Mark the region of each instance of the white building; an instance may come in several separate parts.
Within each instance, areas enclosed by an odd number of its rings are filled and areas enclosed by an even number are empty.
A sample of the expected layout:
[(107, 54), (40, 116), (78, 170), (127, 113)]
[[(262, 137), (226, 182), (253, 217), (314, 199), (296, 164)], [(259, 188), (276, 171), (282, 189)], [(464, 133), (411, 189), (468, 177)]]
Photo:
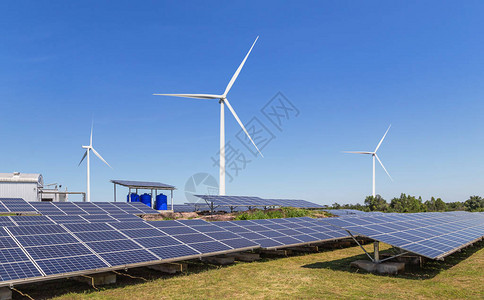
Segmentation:
[(0, 198), (21, 198), (27, 201), (41, 201), (40, 191), (43, 186), (43, 178), (41, 174), (31, 174), (25, 173), (15, 172), (13, 173), (0, 173)]

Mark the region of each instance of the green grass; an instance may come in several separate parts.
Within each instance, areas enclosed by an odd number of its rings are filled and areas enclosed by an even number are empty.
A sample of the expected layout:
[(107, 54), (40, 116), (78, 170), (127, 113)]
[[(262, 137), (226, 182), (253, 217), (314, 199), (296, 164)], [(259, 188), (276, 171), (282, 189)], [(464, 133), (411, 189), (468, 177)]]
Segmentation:
[(288, 207), (284, 207), (279, 209), (275, 209), (261, 210), (257, 209), (249, 211), (246, 211), (239, 213), (235, 216), (235, 220), (245, 220), (264, 219), (281, 218), (304, 217), (308, 216), (309, 217), (315, 216), (316, 214), (320, 215), (326, 215), (326, 212), (297, 208)]
[[(328, 298), (371, 299), (482, 299), (484, 295), (484, 241), (449, 257), (443, 262), (428, 261), (422, 268), (411, 270), (397, 276), (384, 276), (359, 272), (349, 267), (351, 261), (367, 258), (358, 247), (353, 247), (285, 258), (267, 259), (251, 263), (239, 263), (226, 267), (220, 267), (190, 261), (187, 273), (174, 276), (165, 275), (145, 268), (128, 270), (130, 274), (147, 278), (148, 282), (118, 276), (118, 281), (115, 285), (102, 287), (98, 292), (87, 285), (68, 280), (63, 280), (26, 287), (20, 286), (19, 289), (28, 293), (36, 299), (58, 296), (54, 299), (232, 299), (324, 299)], [(371, 244), (364, 247), (371, 251)]]

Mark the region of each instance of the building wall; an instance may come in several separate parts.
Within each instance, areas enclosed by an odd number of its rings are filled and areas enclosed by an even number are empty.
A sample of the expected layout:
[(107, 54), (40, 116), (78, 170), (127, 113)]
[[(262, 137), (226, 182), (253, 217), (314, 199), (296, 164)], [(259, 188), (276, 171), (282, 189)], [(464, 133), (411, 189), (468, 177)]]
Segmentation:
[(0, 182), (0, 198), (22, 198), (27, 201), (39, 201), (38, 190), (37, 183), (31, 182), (33, 183), (27, 182)]

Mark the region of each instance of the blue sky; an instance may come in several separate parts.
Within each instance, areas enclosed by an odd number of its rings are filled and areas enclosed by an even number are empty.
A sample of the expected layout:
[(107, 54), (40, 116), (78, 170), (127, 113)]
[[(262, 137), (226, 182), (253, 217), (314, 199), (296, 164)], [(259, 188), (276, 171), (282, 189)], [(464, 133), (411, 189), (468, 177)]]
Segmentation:
[[(110, 169), (94, 158), (91, 165), (92, 200), (113, 201), (111, 179), (162, 181), (177, 186), (175, 202), (184, 203), (184, 184), (195, 173), (208, 172), (218, 179), (218, 170), (210, 160), (217, 155), (219, 139), (219, 106), (217, 102), (152, 96), (151, 93), (222, 93), (256, 36), (261, 36), (228, 97), (243, 122), (255, 117), (275, 136), (263, 150), (264, 158), (253, 158), (227, 186), (227, 194), (306, 199), (322, 204), (362, 202), (365, 196), (371, 194), (371, 157), (341, 154), (342, 150), (373, 150), (390, 123), (392, 127), (378, 153), (394, 180), (390, 181), (381, 168), (377, 167), (377, 193), (389, 199), (403, 192), (424, 197), (437, 196), (447, 201), (465, 200), (471, 194), (484, 194), (482, 169), (484, 138), (483, 132), (484, 34), (483, 3), (479, 1), (325, 1), (280, 3), (275, 1), (232, 3), (227, 2), (95, 1), (2, 1), (0, 5), (0, 109), (1, 172), (42, 172), (46, 183), (59, 182), (72, 191), (84, 191), (86, 166), (77, 166), (83, 153), (80, 145), (88, 143), (91, 119), (94, 118), (94, 146), (114, 168)], [(279, 91), (299, 110), (299, 115), (286, 120), (280, 132), (260, 111)], [(235, 137), (240, 128), (226, 110), (226, 137), (240, 150), (250, 154)]]

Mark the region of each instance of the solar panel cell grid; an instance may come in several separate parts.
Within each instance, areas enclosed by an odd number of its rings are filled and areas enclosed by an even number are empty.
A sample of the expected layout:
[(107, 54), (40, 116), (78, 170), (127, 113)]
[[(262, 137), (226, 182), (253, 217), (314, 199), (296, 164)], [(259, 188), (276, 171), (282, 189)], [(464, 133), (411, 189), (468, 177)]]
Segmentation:
[[(438, 259), (450, 254), (469, 243), (484, 236), (484, 218), (477, 217), (473, 214), (465, 214), (464, 218), (462, 214), (434, 213), (418, 213), (416, 214), (387, 214), (384, 216), (371, 216), (347, 217), (343, 219), (333, 218), (322, 219), (322, 221), (351, 231), (414, 253), (434, 259)], [(458, 241), (455, 237), (460, 237)]]
[(76, 236), (84, 242), (103, 241), (120, 240), (127, 239), (124, 235), (119, 232), (112, 230), (110, 231), (106, 231), (84, 232), (80, 232), (74, 233)]
[(72, 257), (60, 258), (41, 260), (37, 261), (38, 264), (43, 271), (46, 275), (50, 275), (66, 273), (86, 270), (90, 270), (99, 268), (108, 267), (108, 265), (106, 264), (95, 255), (87, 255), (83, 256), (78, 256)]
[(146, 250), (142, 249), (137, 250), (132, 250), (115, 252), (107, 253), (100, 254), (100, 256), (110, 264), (114, 266), (124, 265), (145, 262), (149, 262), (158, 260), (158, 258)]

